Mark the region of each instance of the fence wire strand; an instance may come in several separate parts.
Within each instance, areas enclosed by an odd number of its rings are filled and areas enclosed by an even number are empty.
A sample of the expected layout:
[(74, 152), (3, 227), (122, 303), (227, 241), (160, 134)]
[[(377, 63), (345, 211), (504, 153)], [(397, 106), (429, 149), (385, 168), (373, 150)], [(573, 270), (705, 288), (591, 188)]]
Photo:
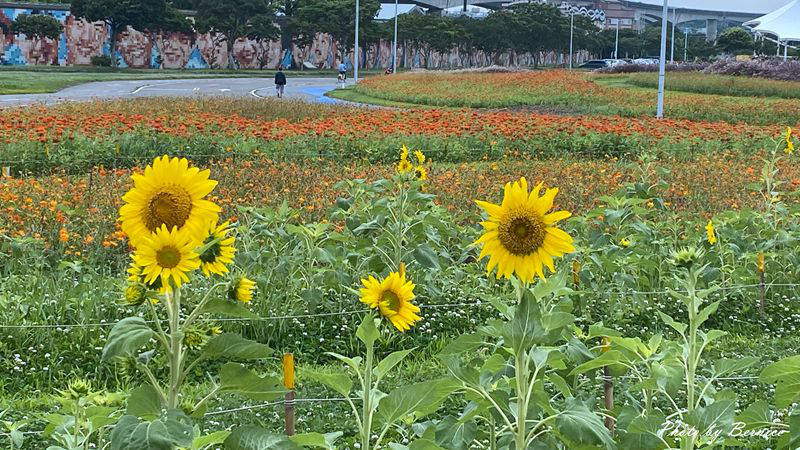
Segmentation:
[[(219, 322), (262, 322), (280, 320), (288, 320), (311, 319), (325, 317), (348, 316), (369, 312), (369, 309), (357, 309), (347, 311), (316, 313), (243, 318), (225, 318), (201, 319), (206, 321)], [(28, 324), (0, 324), (0, 329), (59, 329), (82, 328), (101, 328), (113, 326), (116, 322), (99, 322), (97, 323), (45, 324), (32, 323)], [(653, 295), (670, 295), (674, 293), (682, 293), (682, 290), (624, 291), (597, 292), (593, 291), (578, 291), (572, 292), (575, 294), (584, 295), (588, 294), (607, 297), (616, 296)], [(439, 304), (423, 304), (418, 306), (422, 309), (455, 308), (463, 307), (470, 308), (476, 308), (488, 306), (488, 302), (477, 301), (470, 302)], [(731, 290), (761, 288), (767, 289), (777, 287), (799, 287), (800, 283), (781, 283), (779, 284), (753, 284), (725, 286), (716, 289), (727, 291)], [(149, 320), (145, 323), (155, 323), (155, 320)]]

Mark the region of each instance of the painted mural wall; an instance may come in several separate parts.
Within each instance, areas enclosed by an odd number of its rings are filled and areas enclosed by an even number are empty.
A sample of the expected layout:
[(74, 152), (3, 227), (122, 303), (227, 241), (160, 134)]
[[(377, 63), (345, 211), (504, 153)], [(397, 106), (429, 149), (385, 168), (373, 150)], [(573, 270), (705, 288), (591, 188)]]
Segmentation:
[[(223, 35), (197, 33), (191, 37), (181, 33), (149, 34), (129, 28), (119, 35), (114, 55), (111, 55), (111, 32), (104, 22), (90, 22), (72, 15), (64, 9), (3, 7), (0, 11), (0, 29), (2, 36), (0, 43), (0, 65), (90, 65), (92, 57), (104, 55), (115, 59), (119, 67), (185, 69), (224, 68), (228, 63), (228, 50)], [(335, 68), (342, 60), (349, 68), (353, 59), (352, 52), (343, 56), (331, 36), (319, 33), (309, 46), (282, 49), (280, 41), (260, 42), (240, 38), (233, 44), (233, 58), (241, 69), (274, 69), (279, 66), (299, 68)], [(398, 66), (434, 69), (487, 66), (493, 63), (503, 65), (533, 65), (534, 59), (532, 54), (504, 54), (492, 59), (481, 52), (461, 53), (456, 49), (447, 54), (401, 45), (398, 49)], [(21, 14), (45, 14), (54, 17), (64, 25), (64, 30), (58, 39), (29, 39), (23, 34), (11, 34), (11, 23)], [(359, 59), (361, 68), (386, 68), (392, 65), (391, 42), (383, 41), (363, 47)], [(549, 53), (539, 55), (539, 62), (545, 64), (562, 64), (565, 55)], [(582, 51), (577, 55), (579, 61), (588, 59), (589, 55)]]

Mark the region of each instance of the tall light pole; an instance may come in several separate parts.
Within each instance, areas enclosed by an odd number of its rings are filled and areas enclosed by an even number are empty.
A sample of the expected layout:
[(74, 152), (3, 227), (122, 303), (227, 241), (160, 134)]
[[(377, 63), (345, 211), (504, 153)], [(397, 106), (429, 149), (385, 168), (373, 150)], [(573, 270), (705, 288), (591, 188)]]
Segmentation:
[(570, 33), (569, 56), (569, 69), (572, 70), (573, 66), (573, 37), (574, 19), (574, 15), (572, 11), (570, 11)]
[(687, 62), (688, 58), (688, 26), (689, 25), (685, 26), (685, 34), (684, 38), (685, 42), (684, 53), (684, 62)]
[(616, 34), (615, 43), (614, 59), (619, 59), (618, 54), (619, 34), (620, 24), (620, 20), (621, 19), (617, 18)]
[(398, 0), (395, 0), (395, 6), (394, 29), (394, 36), (393, 51), (392, 55), (393, 62), (392, 73), (397, 73), (397, 52), (398, 30)]
[(671, 33), (671, 39), (670, 62), (674, 64), (674, 55), (675, 31), (675, 27), (677, 23), (677, 8), (673, 8), (673, 20)]
[(668, 0), (664, 0), (662, 12), (662, 22), (660, 50), (659, 69), (658, 99), (657, 108), (657, 118), (663, 118), (664, 102), (665, 67), (666, 59), (666, 42), (667, 30), (668, 8)]
[(354, 69), (354, 82), (357, 83), (358, 81), (359, 54), (359, 0), (355, 0), (355, 32)]
[(788, 41), (784, 41), (784, 50), (783, 61), (787, 61), (788, 57)]

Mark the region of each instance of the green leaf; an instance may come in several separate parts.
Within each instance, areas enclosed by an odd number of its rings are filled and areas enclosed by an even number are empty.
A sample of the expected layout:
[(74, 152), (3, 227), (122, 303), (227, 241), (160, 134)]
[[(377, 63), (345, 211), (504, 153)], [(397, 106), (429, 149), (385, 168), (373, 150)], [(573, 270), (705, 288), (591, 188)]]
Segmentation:
[(602, 322), (590, 325), (588, 338), (603, 337), (621, 337), (622, 335), (619, 331), (605, 327)]
[(143, 449), (154, 450), (172, 450), (176, 447), (191, 447), (194, 436), (194, 425), (191, 419), (180, 411), (176, 410), (169, 410), (157, 420), (144, 422), (133, 416), (129, 415), (123, 416), (114, 428), (111, 435), (111, 450), (139, 450)]
[(334, 357), (345, 363), (355, 371), (360, 373), (360, 365), (362, 360), (361, 357), (350, 358), (333, 352), (326, 352), (326, 354)]
[(345, 397), (349, 397), (353, 384), (352, 380), (349, 375), (343, 372), (337, 372), (328, 373), (309, 370), (303, 370), (303, 375), (311, 379), (327, 386), (333, 389), (338, 393)]
[(236, 428), (225, 440), (224, 445), (225, 450), (294, 450), (303, 448), (282, 435), (271, 433), (260, 427), (252, 425)]
[[(628, 449), (647, 450), (657, 450), (665, 447), (659, 436), (659, 432), (664, 426), (665, 420), (665, 416), (658, 412), (652, 412), (645, 416), (638, 416), (638, 412), (635, 412), (636, 415), (627, 426), (626, 432), (621, 436), (620, 443), (620, 448)], [(619, 422), (623, 422), (623, 417), (621, 413)]]
[(147, 384), (138, 387), (131, 392), (127, 400), (127, 405), (126, 414), (143, 419), (153, 419), (157, 417), (161, 414), (162, 406), (160, 395), (156, 389), (151, 384)]
[(121, 320), (113, 326), (110, 332), (105, 346), (102, 353), (102, 361), (107, 361), (112, 358), (117, 357), (126, 357), (131, 356), (149, 341), (155, 334), (154, 332), (141, 317), (129, 317)]
[(267, 357), (272, 354), (272, 349), (267, 345), (246, 339), (237, 334), (228, 333), (211, 337), (200, 353), (199, 358), (211, 360), (225, 357), (229, 359), (246, 360), (262, 359)]
[(756, 357), (744, 357), (740, 358), (722, 358), (713, 362), (713, 369), (715, 376), (719, 377), (731, 373), (736, 373), (750, 367), (760, 361), (760, 358)]
[(376, 382), (380, 380), (407, 356), (416, 349), (412, 347), (412, 349), (397, 351), (390, 354), (378, 363), (373, 372), (376, 378)]
[(608, 431), (599, 416), (594, 413), (582, 402), (575, 398), (566, 400), (566, 407), (556, 419), (556, 425), (559, 432), (574, 442), (581, 444), (600, 445), (608, 449), (615, 448), (615, 444)]
[(717, 301), (712, 303), (704, 308), (698, 313), (697, 319), (698, 326), (706, 321), (710, 316), (712, 314), (717, 311), (718, 308), (721, 301)]
[(194, 439), (192, 443), (192, 449), (198, 450), (205, 449), (210, 446), (217, 444), (222, 444), (231, 433), (230, 431), (226, 431), (222, 430), (211, 433), (207, 435), (200, 436)]
[(384, 424), (390, 424), (414, 412), (417, 419), (436, 410), (441, 403), (454, 391), (458, 388), (458, 383), (449, 378), (435, 380), (422, 382), (396, 388), (379, 402), (377, 416)]
[(477, 332), (468, 334), (461, 335), (447, 345), (438, 355), (440, 357), (445, 355), (460, 354), (473, 351), (484, 344), (484, 334)]
[(703, 435), (713, 425), (714, 429), (729, 430), (733, 427), (734, 418), (735, 416), (736, 404), (735, 400), (721, 400), (715, 402), (708, 406), (696, 408), (686, 417), (686, 423), (693, 426)]
[(307, 433), (299, 434), (289, 437), (289, 440), (298, 445), (304, 448), (310, 447), (315, 448), (332, 449), (336, 449), (335, 441), (344, 434), (341, 432), (333, 432), (324, 434), (318, 433)]
[(476, 438), (477, 432), (477, 424), (474, 420), (460, 421), (452, 416), (447, 416), (436, 425), (436, 442), (440, 445), (444, 445), (446, 448), (455, 450), (468, 449)]
[(797, 399), (800, 394), (800, 355), (782, 359), (766, 367), (762, 372), (760, 376), (761, 381), (776, 384), (775, 402), (778, 408), (783, 408), (787, 407)]
[(448, 450), (444, 448), (439, 446), (435, 442), (428, 439), (418, 439), (410, 443), (408, 447), (409, 450)]
[(547, 379), (556, 386), (556, 387), (562, 394), (565, 398), (569, 398), (573, 396), (570, 388), (568, 383), (560, 376), (554, 372), (547, 375)]
[(626, 361), (626, 359), (620, 351), (616, 350), (610, 350), (607, 352), (603, 353), (598, 357), (578, 366), (570, 372), (570, 376), (583, 373), (592, 370), (619, 363), (621, 361)]
[(380, 321), (370, 313), (365, 315), (363, 320), (356, 332), (356, 335), (366, 346), (371, 347), (380, 335), (380, 333), (376, 325), (376, 321)]
[(440, 265), (438, 257), (428, 244), (421, 244), (414, 250), (413, 255), (417, 262), (425, 268), (438, 270), (440, 269)]
[(204, 314), (220, 314), (231, 317), (239, 318), (258, 319), (258, 315), (252, 312), (240, 303), (232, 301), (226, 298), (217, 298), (210, 301), (202, 308), (201, 313)]
[(683, 335), (687, 327), (685, 324), (677, 322), (669, 316), (659, 311), (658, 313), (663, 322)]
[(736, 422), (745, 423), (744, 430), (756, 429), (766, 427), (771, 427), (774, 425), (772, 421), (773, 417), (769, 407), (769, 403), (764, 400), (754, 402), (750, 405), (736, 417)]
[(269, 376), (261, 377), (241, 364), (233, 363), (227, 363), (220, 369), (220, 392), (234, 392), (254, 400), (270, 401), (278, 398), (285, 394), (286, 391), (278, 378)]

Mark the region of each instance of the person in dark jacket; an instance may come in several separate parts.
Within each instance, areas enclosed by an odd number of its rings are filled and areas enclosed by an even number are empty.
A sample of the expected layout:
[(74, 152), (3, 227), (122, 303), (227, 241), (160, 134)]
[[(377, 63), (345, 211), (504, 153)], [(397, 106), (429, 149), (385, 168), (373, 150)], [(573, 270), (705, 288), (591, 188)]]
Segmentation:
[(282, 70), (282, 66), (279, 66), (278, 71), (275, 75), (275, 82), (277, 94), (278, 98), (282, 98), (284, 91), (285, 86), (287, 82), (286, 77)]

